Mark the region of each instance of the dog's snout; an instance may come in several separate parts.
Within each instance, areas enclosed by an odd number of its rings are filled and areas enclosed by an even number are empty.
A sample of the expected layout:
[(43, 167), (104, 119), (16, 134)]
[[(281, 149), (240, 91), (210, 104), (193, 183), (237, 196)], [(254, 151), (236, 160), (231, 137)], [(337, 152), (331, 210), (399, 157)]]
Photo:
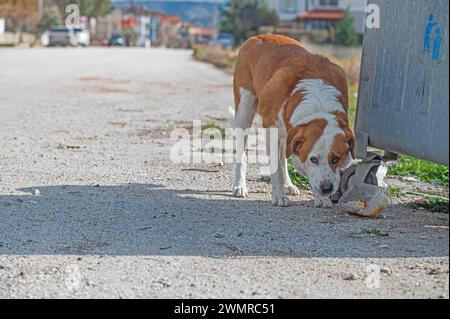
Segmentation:
[(330, 195), (332, 193), (333, 189), (334, 188), (332, 183), (328, 181), (326, 182), (322, 182), (320, 185), (320, 189), (323, 195)]

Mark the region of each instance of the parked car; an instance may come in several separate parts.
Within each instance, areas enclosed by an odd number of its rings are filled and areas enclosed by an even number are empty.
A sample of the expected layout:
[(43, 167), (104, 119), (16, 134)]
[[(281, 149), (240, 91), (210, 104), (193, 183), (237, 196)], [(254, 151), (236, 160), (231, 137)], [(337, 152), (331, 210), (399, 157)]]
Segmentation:
[(125, 46), (126, 44), (125, 37), (121, 34), (112, 34), (108, 39), (108, 45), (111, 46)]
[(73, 29), (63, 26), (52, 27), (49, 33), (48, 40), (48, 46), (53, 46), (57, 45), (66, 46), (76, 46), (77, 44), (77, 39)]
[(89, 31), (83, 28), (79, 27), (76, 27), (72, 29), (74, 33), (76, 38), (77, 44), (85, 47), (89, 46), (90, 42), (90, 36)]

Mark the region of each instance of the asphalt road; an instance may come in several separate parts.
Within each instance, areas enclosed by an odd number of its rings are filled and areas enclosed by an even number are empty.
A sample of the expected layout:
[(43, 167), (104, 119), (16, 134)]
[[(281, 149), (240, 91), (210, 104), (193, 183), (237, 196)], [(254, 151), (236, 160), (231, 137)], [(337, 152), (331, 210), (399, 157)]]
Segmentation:
[(289, 208), (271, 207), (269, 185), (262, 179), (256, 166), (250, 166), (249, 179), (250, 198), (245, 200), (230, 198), (233, 165), (174, 164), (168, 156), (173, 142), (168, 137), (174, 128), (191, 128), (193, 119), (229, 128), (231, 122), (227, 107), (232, 104), (231, 77), (208, 65), (193, 61), (188, 51), (128, 49), (1, 49), (0, 55), (0, 298), (84, 297), (97, 298), (199, 297), (254, 298), (448, 298), (449, 240), (448, 215), (410, 210), (397, 202), (382, 220), (368, 220), (350, 216), (337, 209), (313, 209), (311, 193), (304, 189)]

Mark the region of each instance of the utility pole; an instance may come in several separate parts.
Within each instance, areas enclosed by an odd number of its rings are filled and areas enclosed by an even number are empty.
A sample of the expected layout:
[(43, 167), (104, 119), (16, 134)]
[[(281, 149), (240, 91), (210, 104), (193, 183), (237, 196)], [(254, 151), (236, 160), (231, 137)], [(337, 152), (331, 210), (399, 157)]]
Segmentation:
[(41, 20), (43, 16), (44, 12), (44, 0), (38, 0), (38, 16), (39, 20)]
[(216, 0), (214, 1), (214, 5), (215, 3), (214, 11), (212, 15), (211, 25), (211, 29), (215, 32), (213, 33), (218, 33), (219, 29), (219, 2)]

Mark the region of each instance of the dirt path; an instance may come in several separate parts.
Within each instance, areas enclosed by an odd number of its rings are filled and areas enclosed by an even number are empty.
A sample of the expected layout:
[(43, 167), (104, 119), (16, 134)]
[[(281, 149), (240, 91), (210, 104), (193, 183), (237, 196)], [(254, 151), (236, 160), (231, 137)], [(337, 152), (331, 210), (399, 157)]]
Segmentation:
[(349, 216), (339, 211), (312, 208), (310, 191), (303, 191), (290, 208), (277, 208), (270, 205), (269, 185), (260, 178), (257, 167), (251, 167), (249, 175), (250, 200), (230, 199), (232, 165), (216, 166), (177, 165), (170, 162), (168, 156), (172, 143), (168, 137), (174, 127), (191, 128), (193, 118), (225, 127), (231, 125), (227, 107), (232, 104), (231, 77), (207, 65), (192, 61), (188, 51), (124, 49), (52, 50), (4, 50), (0, 52), (0, 297), (281, 297), (285, 298), (320, 297), (399, 297), (448, 298), (449, 240), (448, 215), (414, 211), (396, 204), (384, 220), (366, 220)]

